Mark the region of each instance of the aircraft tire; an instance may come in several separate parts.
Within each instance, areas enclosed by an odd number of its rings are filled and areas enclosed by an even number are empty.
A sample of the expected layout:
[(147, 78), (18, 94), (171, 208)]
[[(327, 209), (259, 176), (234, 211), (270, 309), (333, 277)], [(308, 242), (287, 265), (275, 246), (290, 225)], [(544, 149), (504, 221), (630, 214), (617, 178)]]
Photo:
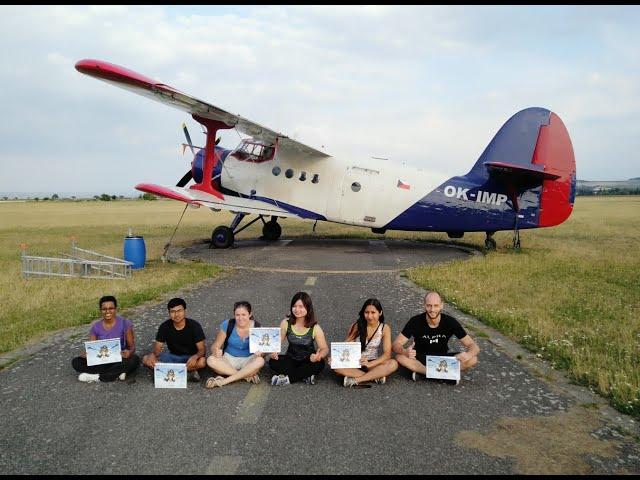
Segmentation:
[(213, 230), (212, 235), (211, 244), (216, 248), (229, 248), (234, 242), (234, 234), (230, 227), (222, 226), (218, 226)]
[(263, 227), (263, 236), (266, 241), (274, 241), (279, 239), (281, 235), (282, 230), (280, 225), (275, 220), (271, 220), (265, 223)]
[(494, 238), (489, 237), (485, 239), (485, 248), (488, 250), (496, 250), (497, 244)]

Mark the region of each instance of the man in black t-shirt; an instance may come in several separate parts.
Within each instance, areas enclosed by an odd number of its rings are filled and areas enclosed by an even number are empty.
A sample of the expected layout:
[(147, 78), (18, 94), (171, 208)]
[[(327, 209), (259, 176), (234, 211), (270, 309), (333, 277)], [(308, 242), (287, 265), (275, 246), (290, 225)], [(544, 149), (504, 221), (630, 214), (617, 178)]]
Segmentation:
[[(429, 292), (425, 297), (424, 302), (425, 312), (411, 318), (393, 343), (393, 347), (398, 363), (413, 372), (412, 378), (416, 380), (416, 374), (426, 375), (426, 355), (449, 356), (455, 356), (460, 362), (461, 371), (474, 367), (478, 363), (477, 356), (480, 350), (477, 344), (466, 332), (459, 322), (452, 317), (442, 312), (443, 302), (439, 294), (435, 292)], [(448, 341), (454, 334), (466, 349), (466, 352), (449, 352), (448, 347)], [(405, 346), (412, 337), (414, 341), (406, 349)]]
[[(167, 307), (171, 318), (159, 326), (152, 352), (143, 357), (143, 364), (153, 370), (157, 362), (172, 363), (185, 363), (189, 374), (189, 380), (200, 381), (197, 370), (206, 367), (205, 352), (205, 335), (201, 326), (197, 321), (185, 317), (186, 303), (182, 298), (173, 298), (168, 303)], [(168, 351), (162, 352), (166, 342)]]

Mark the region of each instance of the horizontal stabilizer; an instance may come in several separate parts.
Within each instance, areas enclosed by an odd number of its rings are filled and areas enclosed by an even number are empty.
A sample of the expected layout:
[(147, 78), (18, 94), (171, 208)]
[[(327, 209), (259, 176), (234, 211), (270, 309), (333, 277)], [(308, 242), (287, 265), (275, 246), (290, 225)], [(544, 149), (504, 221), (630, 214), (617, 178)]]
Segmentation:
[(561, 177), (559, 175), (552, 174), (544, 171), (544, 167), (541, 165), (532, 164), (528, 166), (513, 164), (502, 162), (483, 162), (491, 174), (507, 175), (517, 180), (538, 180), (540, 184), (544, 180), (555, 180)]

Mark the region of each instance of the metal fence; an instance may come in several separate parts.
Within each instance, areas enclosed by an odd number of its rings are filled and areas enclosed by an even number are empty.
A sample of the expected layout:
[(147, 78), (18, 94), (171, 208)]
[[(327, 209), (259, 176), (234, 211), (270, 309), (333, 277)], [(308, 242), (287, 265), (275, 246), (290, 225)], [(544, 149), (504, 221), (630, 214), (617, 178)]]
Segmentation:
[(71, 249), (71, 255), (61, 254), (66, 258), (44, 257), (27, 255), (24, 248), (22, 254), (23, 278), (38, 277), (72, 277), (102, 279), (123, 279), (130, 278), (133, 263), (128, 261), (104, 255), (77, 247), (74, 240)]

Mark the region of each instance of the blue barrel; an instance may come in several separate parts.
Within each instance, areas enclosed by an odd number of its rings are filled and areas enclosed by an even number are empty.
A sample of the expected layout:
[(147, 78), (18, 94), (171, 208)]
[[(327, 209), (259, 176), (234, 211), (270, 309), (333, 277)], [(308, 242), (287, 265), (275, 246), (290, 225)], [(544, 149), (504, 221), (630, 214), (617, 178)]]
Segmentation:
[(139, 269), (144, 268), (146, 257), (146, 248), (144, 240), (142, 236), (126, 236), (124, 243), (124, 260), (132, 262), (132, 269)]

